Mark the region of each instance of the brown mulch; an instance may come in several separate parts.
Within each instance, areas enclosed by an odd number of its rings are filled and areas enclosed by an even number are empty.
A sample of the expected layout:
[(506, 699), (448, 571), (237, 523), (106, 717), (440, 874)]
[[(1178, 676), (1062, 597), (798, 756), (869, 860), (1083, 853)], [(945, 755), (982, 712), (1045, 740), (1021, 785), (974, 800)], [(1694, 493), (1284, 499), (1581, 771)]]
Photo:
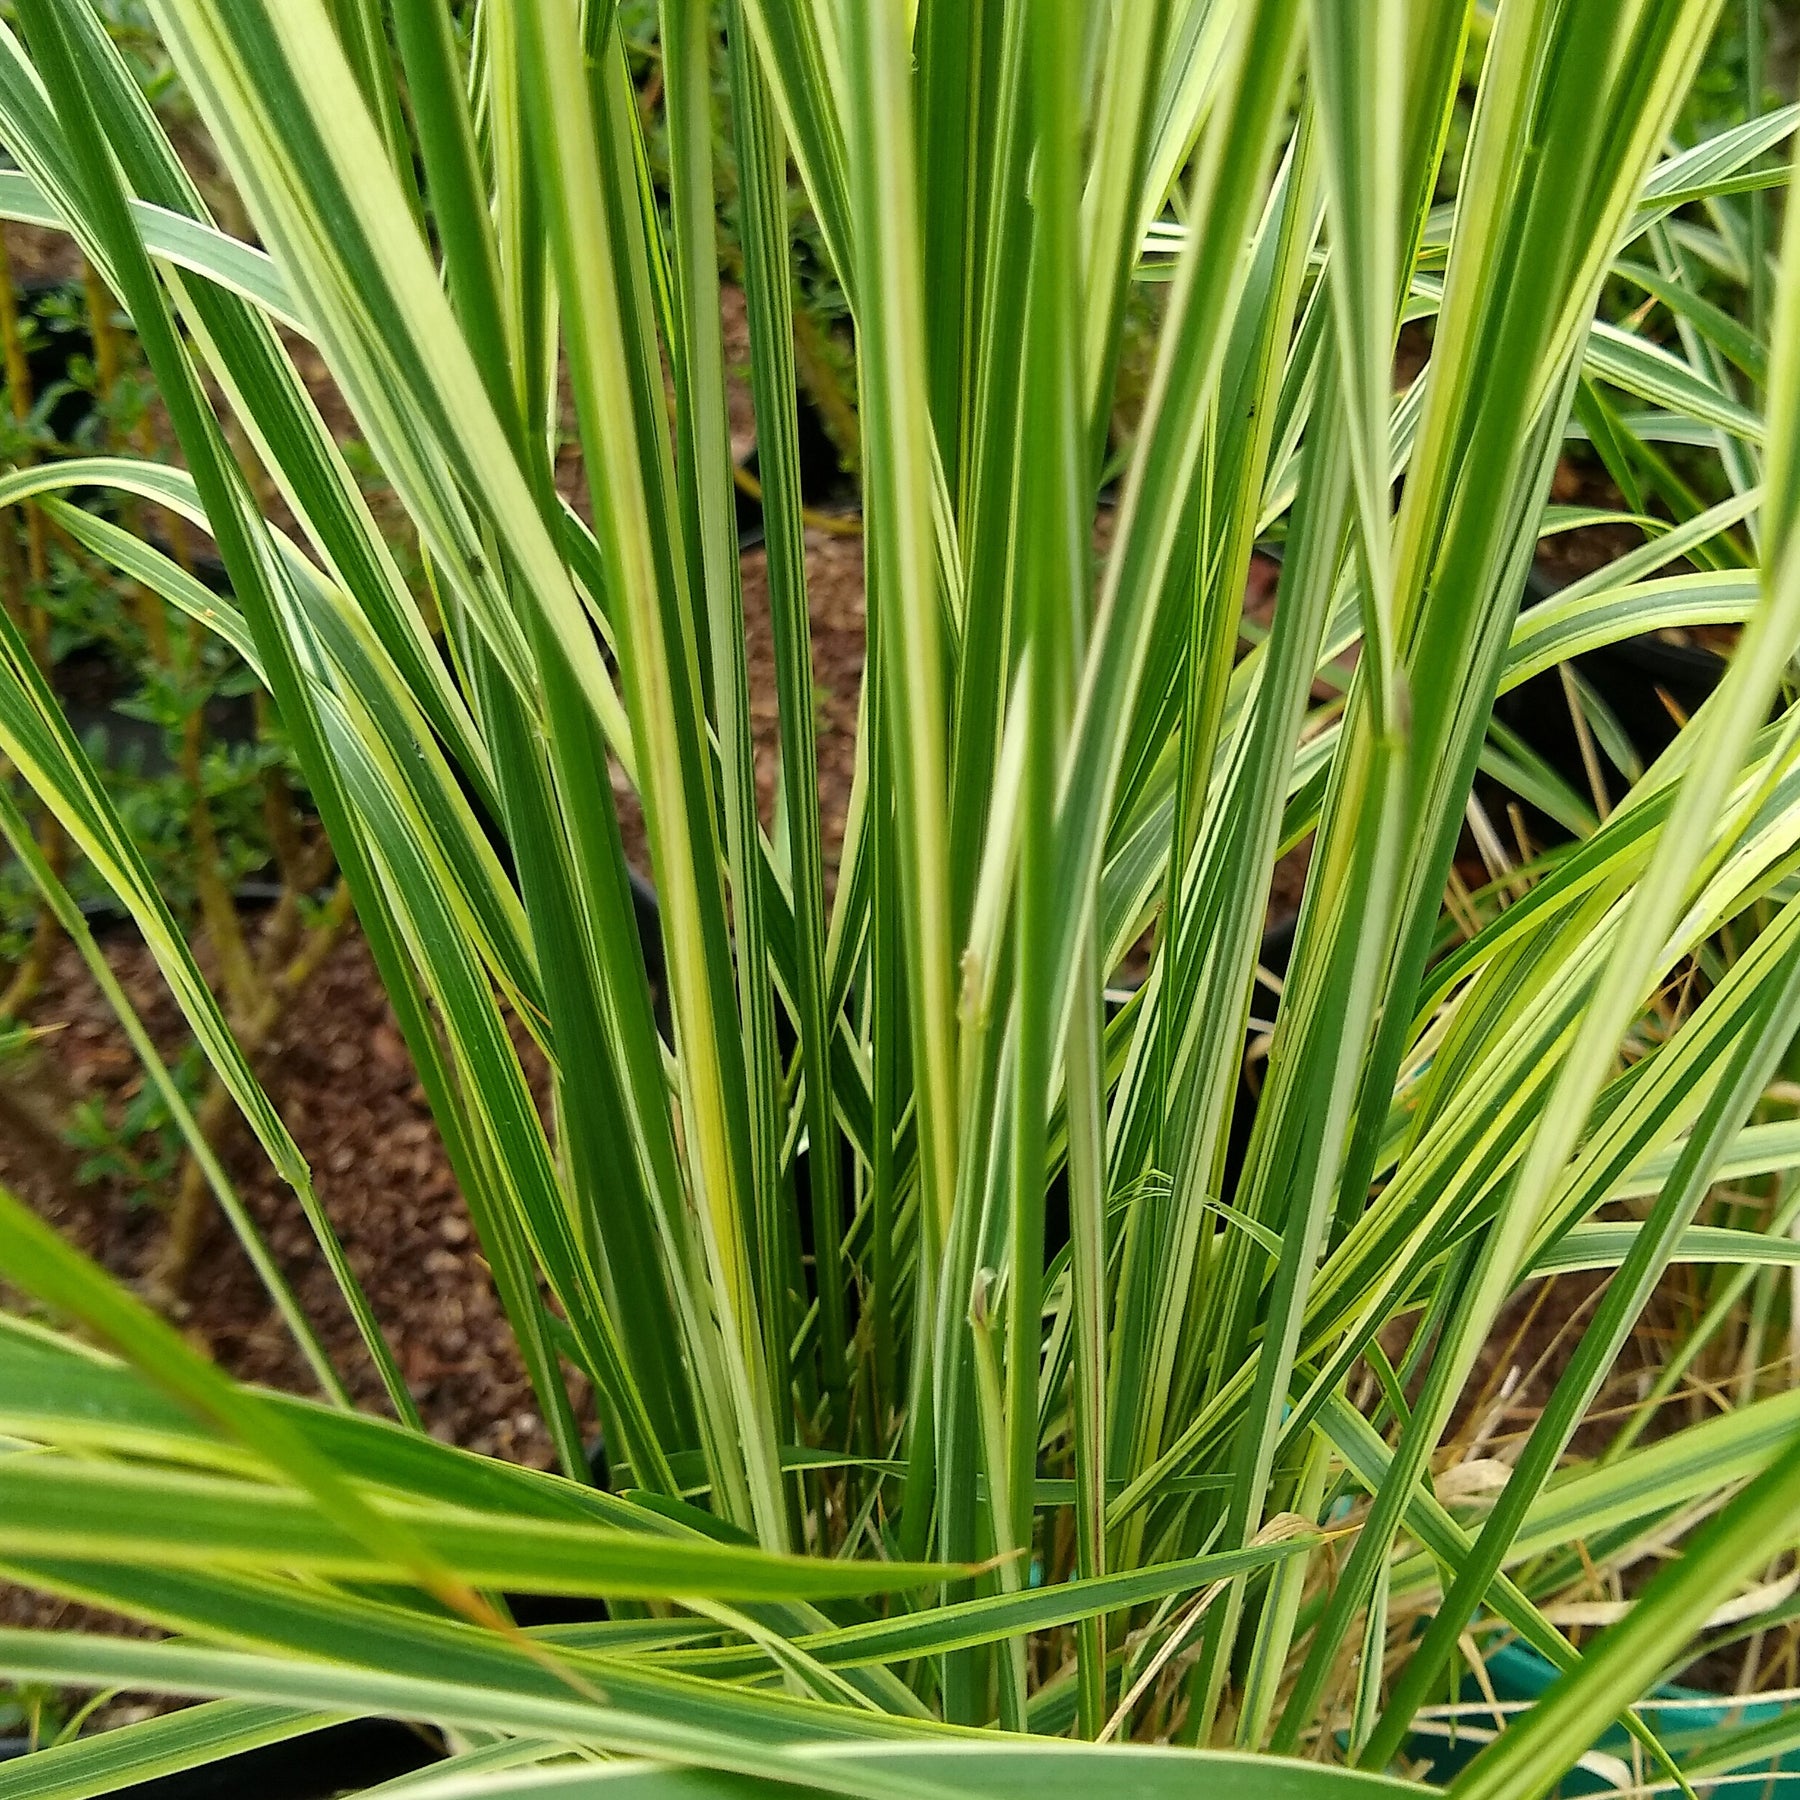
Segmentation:
[[(428, 1431), (445, 1441), (535, 1467), (552, 1466), (552, 1450), (464, 1207), (364, 940), (354, 933), (338, 945), (288, 1011), (262, 1059), (266, 1087), (312, 1169), (317, 1195), (394, 1349)], [(166, 1229), (163, 1205), (120, 1181), (79, 1182), (73, 1156), (58, 1154), (40, 1126), (73, 1101), (100, 1100), (117, 1112), (144, 1084), (137, 1059), (71, 946), (61, 948), (34, 1009), (35, 1023), (48, 1032), (29, 1064), (0, 1071), (0, 1180), (124, 1283), (139, 1286), (155, 1262)], [(238, 1378), (305, 1395), (317, 1387), (236, 1238), (217, 1214), (189, 1276), (180, 1325), (190, 1342)], [(223, 1148), (228, 1173), (360, 1409), (390, 1417), (385, 1394), (295, 1198), (240, 1127)], [(122, 934), (104, 946), (110, 964), (167, 1056), (178, 1053), (186, 1031), (146, 948)], [(0, 1581), (0, 1625), (159, 1636), (148, 1626)], [(117, 1725), (183, 1702), (129, 1695), (108, 1703), (96, 1725)]]
[[(1534, 560), (1539, 573), (1557, 588), (1587, 576), (1643, 542), (1643, 533), (1633, 525), (1587, 525), (1577, 530), (1558, 533), (1541, 540)], [(1560, 460), (1552, 480), (1550, 500), (1557, 504), (1601, 507), (1627, 511), (1625, 499), (1593, 452), (1584, 449), (1570, 451)]]
[[(319, 1199), (397, 1352), (410, 1390), (433, 1436), (487, 1453), (546, 1468), (552, 1453), (423, 1097), (364, 941), (354, 935), (338, 946), (283, 1019), (264, 1061), (268, 1091), (312, 1169)], [(190, 1274), (184, 1328), (191, 1340), (242, 1379), (309, 1394), (315, 1386), (236, 1241), (220, 1221)], [(384, 1413), (386, 1398), (293, 1195), (241, 1130), (226, 1148), (229, 1173), (360, 1407)], [(0, 1176), (76, 1244), (127, 1283), (142, 1282), (162, 1243), (163, 1211), (118, 1181), (82, 1185), (11, 1133), (0, 1135)], [(135, 1057), (71, 948), (63, 948), (35, 1009), (35, 1024), (50, 1031), (25, 1079), (117, 1105), (137, 1092), (144, 1081)], [(107, 956), (156, 1037), (172, 1051), (183, 1039), (183, 1027), (144, 946), (123, 937), (107, 945)]]
[[(861, 539), (810, 530), (805, 534), (820, 815), (828, 884), (834, 878), (842, 844), (855, 768), (857, 726), (864, 657), (865, 621)], [(755, 746), (759, 811), (765, 825), (772, 827), (780, 761), (775, 652), (768, 597), (766, 554), (760, 547), (742, 557), (742, 577), (752, 733)]]

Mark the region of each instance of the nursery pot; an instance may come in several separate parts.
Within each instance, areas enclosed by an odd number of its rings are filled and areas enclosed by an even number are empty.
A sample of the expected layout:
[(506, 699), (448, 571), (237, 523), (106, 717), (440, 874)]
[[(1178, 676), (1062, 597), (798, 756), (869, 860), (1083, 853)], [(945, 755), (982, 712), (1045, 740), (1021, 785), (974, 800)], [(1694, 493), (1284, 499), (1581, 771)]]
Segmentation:
[[(1722, 1727), (1758, 1724), (1781, 1716), (1787, 1707), (1781, 1701), (1727, 1698), (1678, 1684), (1663, 1684), (1638, 1709), (1639, 1716), (1655, 1732), (1676, 1763)], [(1408, 1758), (1428, 1765), (1426, 1779), (1435, 1785), (1448, 1783), (1471, 1761), (1492, 1734), (1492, 1719), (1472, 1711), (1455, 1721), (1483, 1734), (1452, 1739), (1447, 1727), (1415, 1732), (1407, 1744)], [(1485, 1672), (1495, 1697), (1503, 1703), (1529, 1704), (1538, 1700), (1558, 1678), (1556, 1670), (1544, 1657), (1524, 1644), (1512, 1642), (1485, 1659)], [(1755, 1759), (1707, 1777), (1701, 1791), (1717, 1783), (1719, 1792), (1755, 1796), (1757, 1800), (1800, 1800), (1800, 1752), (1791, 1751), (1771, 1759)], [(1609, 1794), (1616, 1786), (1597, 1771), (1577, 1766), (1566, 1776), (1555, 1792), (1566, 1797)], [(1592, 1751), (1631, 1766), (1633, 1757), (1644, 1755), (1622, 1727), (1614, 1725), (1593, 1744)], [(1465, 1677), (1458, 1697), (1470, 1706), (1487, 1698), (1473, 1678)]]

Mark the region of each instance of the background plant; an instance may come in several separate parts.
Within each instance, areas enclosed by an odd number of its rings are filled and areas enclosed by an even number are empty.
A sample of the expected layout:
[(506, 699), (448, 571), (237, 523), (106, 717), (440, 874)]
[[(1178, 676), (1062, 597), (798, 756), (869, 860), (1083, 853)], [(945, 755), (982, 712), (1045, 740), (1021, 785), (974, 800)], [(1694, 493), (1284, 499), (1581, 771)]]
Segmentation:
[[(149, 1075), (311, 1359), (320, 1403), (236, 1388), (15, 1204), (0, 1209), (0, 1268), (108, 1353), (19, 1317), (0, 1333), (3, 1429), (40, 1453), (0, 1456), (0, 1557), (13, 1577), (160, 1622), (179, 1642), (0, 1633), (12, 1677), (220, 1696), (213, 1706), (52, 1753), (32, 1776), (73, 1792), (369, 1710), (442, 1725), (473, 1788), (779, 1784), (867, 1794), (1043, 1792), (1059, 1784), (1380, 1789), (1468, 1651), (1511, 1631), (1566, 1674), (1458, 1778), (1465, 1794), (1542, 1793), (1621, 1714), (1656, 1768), (1669, 1749), (1632, 1707), (1792, 1537), (1799, 1422), (1790, 1390), (1558, 1471), (1615, 1357), (1671, 1261), (1785, 1262), (1790, 1239), (1695, 1223), (1713, 1178), (1790, 1167), (1792, 1127), (1758, 1111), (1800, 1021), (1796, 736), (1782, 681), (1800, 630), (1794, 443), (1800, 252), (1735, 336), (1656, 257), (1731, 233), (1795, 121), (1784, 111), (1670, 144), (1717, 0), (1505, 1), (1492, 15), (1453, 208), (1433, 208), (1471, 10), (1428, 0), (917, 7), (743, 0), (718, 36), (701, 0), (659, 7), (666, 214), (616, 13), (606, 4), (154, 0), (155, 26), (259, 240), (222, 230), (86, 0), (24, 0), (0, 51), (5, 210), (62, 222), (132, 317), (185, 466), (117, 455), (18, 468), (0, 486), (233, 646), (272, 694), (417, 1065), (565, 1467), (547, 1479), (432, 1444), (277, 1115), (20, 631), (0, 633), (0, 747), (141, 927), (226, 1094), (293, 1186), (386, 1380), (395, 1421), (360, 1419), (142, 1031)], [(1442, 907), (1499, 690), (1615, 637), (1725, 623), (1745, 629), (1720, 691), (1568, 850), (1501, 862), (1481, 913)], [(819, 841), (795, 419), (788, 159), (854, 323), (872, 640), (858, 791), (829, 909)], [(756, 813), (719, 316), (713, 105), (726, 67), (780, 690), (786, 833), (778, 850)], [(1499, 1492), (1450, 1480), (1470, 1383), (1514, 1293), (1544, 1271), (1618, 1270)], [(1517, 607), (1571, 420), (1633, 484), (1640, 547), (1523, 615)], [(1310, 836), (1312, 864), (1246, 1144), (1232, 1145), (1272, 867)], [(1128, 296), (1141, 259), (1169, 282), (1106, 556), (1092, 550)], [(274, 326), (316, 342), (417, 539), (424, 587), (409, 583)], [(1684, 1549), (1579, 1649), (1555, 1625), (1556, 1558)], [(144, 537), (47, 497), (103, 485), (211, 533), (230, 579), (226, 601)], [(609, 774), (637, 789), (662, 910), (672, 1032), (651, 1008)], [(1692, 337), (1596, 315), (1623, 262), (1641, 258)], [(0, 822), (55, 917), (109, 980), (27, 818), (7, 801)], [(534, 1635), (508, 1623), (504, 1591), (605, 1596), (606, 1620)], [(1284, 550), (1272, 630), (1236, 658), (1248, 560), (1276, 532)], [(554, 485), (566, 365), (593, 524)], [(593, 1485), (564, 1365), (591, 1378), (613, 1492)], [(220, 426), (221, 396), (297, 529), (277, 531)], [(1696, 1771), (1787, 1742), (1781, 1720), (1694, 1751)], [(538, 1040), (556, 1092), (541, 1121), (507, 1026)], [(1396, 331), (1429, 325), (1425, 373), (1392, 393)], [(1174, 1737), (1206, 1758), (1047, 1740)], [(1356, 648), (1347, 687), (1315, 704), (1314, 679)], [(1148, 929), (1148, 975), (1111, 984)], [(1707, 491), (1654, 447), (1703, 456)]]
[[(324, 901), (334, 866), (309, 811), (290, 751), (256, 677), (235, 648), (93, 554), (82, 534), (111, 527), (144, 532), (191, 577), (224, 585), (216, 559), (197, 554), (185, 523), (95, 490), (76, 490), (84, 511), (23, 507), (7, 516), (6, 601), (171, 912), (191, 935), (204, 937), (236, 1031), (252, 1051), (339, 933), (345, 908)], [(121, 443), (158, 456), (164, 429), (127, 320), (91, 267), (81, 281), (28, 283), (0, 313), (7, 358), (8, 460), (17, 463), (88, 457)], [(78, 1180), (111, 1179), (133, 1198), (171, 1207), (171, 1233), (152, 1280), (165, 1299), (178, 1299), (212, 1202), (153, 1085), (114, 1101), (99, 1097), (73, 1104), (64, 1123)], [(0, 1013), (33, 1017), (60, 933), (25, 864), (10, 858), (0, 873), (0, 954), (10, 966)], [(74, 903), (102, 935), (118, 925), (121, 911), (106, 880), (45, 815), (38, 840)], [(197, 1050), (181, 1058), (176, 1075), (189, 1101), (200, 1102), (216, 1147), (229, 1109)], [(26, 1036), (7, 1076), (20, 1101), (39, 1083), (42, 1063)], [(130, 21), (108, 20), (109, 34), (132, 44)], [(139, 72), (148, 98), (168, 87)]]

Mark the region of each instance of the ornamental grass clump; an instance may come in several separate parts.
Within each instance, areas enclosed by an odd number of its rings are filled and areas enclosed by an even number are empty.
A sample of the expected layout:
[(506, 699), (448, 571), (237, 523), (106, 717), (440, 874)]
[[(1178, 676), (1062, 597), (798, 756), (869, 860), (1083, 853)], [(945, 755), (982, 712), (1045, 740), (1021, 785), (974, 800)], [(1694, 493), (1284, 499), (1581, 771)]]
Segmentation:
[[(1794, 1130), (1765, 1098), (1800, 1023), (1800, 720), (1785, 680), (1800, 634), (1800, 246), (1773, 277), (1762, 242), (1791, 108), (1686, 142), (1677, 127), (1720, 0), (1081, 0), (661, 0), (654, 106), (634, 88), (615, 6), (594, 0), (150, 0), (156, 40), (216, 147), (254, 239), (222, 231), (89, 0), (18, 0), (0, 39), (0, 212), (64, 228), (129, 314), (182, 452), (180, 467), (110, 455), (20, 467), (0, 487), (239, 651), (279, 710), (435, 1119), (562, 1467), (545, 1476), (434, 1443), (289, 1136), (15, 624), (0, 620), (0, 751), (133, 917), (218, 1080), (304, 1211), (386, 1389), (391, 1417), (363, 1416), (45, 857), (17, 786), (0, 791), (0, 826), (108, 993), (318, 1384), (306, 1399), (239, 1386), (15, 1202), (1, 1196), (0, 1573), (171, 1634), (0, 1631), (0, 1668), (15, 1679), (208, 1697), (210, 1703), (26, 1758), (0, 1792), (83, 1796), (358, 1715), (417, 1719), (443, 1735), (426, 1793), (1352, 1794), (1420, 1773), (1460, 1716), (1467, 1797), (1544, 1794), (1620, 1720), (1644, 1781), (1734, 1766), (1730, 1730), (1692, 1751), (1635, 1708), (1749, 1590), (1775, 1615), (1800, 1516), (1800, 1394), (1756, 1383), (1694, 1423), (1638, 1418), (1614, 1455), (1567, 1459), (1668, 1266), (1792, 1262), (1786, 1233), (1699, 1222), (1712, 1183), (1800, 1165)], [(819, 809), (795, 392), (790, 171), (853, 321), (868, 628), (854, 795), (829, 881)], [(1497, 696), (1611, 642), (1696, 627), (1741, 627), (1727, 674), (1615, 803), (1492, 724)], [(758, 809), (721, 322), (719, 211), (728, 189), (740, 249), (781, 736), (775, 824)], [(1521, 1288), (1571, 1269), (1611, 1273), (1529, 1425), (1496, 1450), (1466, 1402)], [(315, 345), (408, 524), (404, 560), (378, 527), (291, 353)], [(231, 580), (224, 599), (70, 490), (118, 492), (210, 535)], [(1524, 1714), (1465, 1716), (1485, 1651), (1510, 1637), (1563, 1673)], [(1634, 547), (1521, 611), (1539, 537), (1607, 521)], [(640, 804), (668, 981), (665, 1024), (646, 980), (613, 775)], [(1311, 850), (1286, 974), (1258, 985), (1273, 871), (1300, 844)], [(1572, 437), (1619, 480), (1623, 503), (1549, 503)], [(507, 1595), (589, 1597), (591, 1623), (521, 1629)], [(1565, 827), (1557, 844), (1510, 831), (1480, 772)], [(1243, 618), (1258, 547), (1281, 557), (1271, 624)], [(1615, 1605), (1599, 1632), (1557, 1621), (1590, 1574)], [(1127, 318), (1154, 358), (1147, 390), (1121, 406)], [(1766, 1758), (1800, 1735), (1782, 1719), (1739, 1731)], [(535, 1104), (518, 1040), (550, 1070), (551, 1105)], [(1597, 700), (1583, 741), (1618, 747)]]

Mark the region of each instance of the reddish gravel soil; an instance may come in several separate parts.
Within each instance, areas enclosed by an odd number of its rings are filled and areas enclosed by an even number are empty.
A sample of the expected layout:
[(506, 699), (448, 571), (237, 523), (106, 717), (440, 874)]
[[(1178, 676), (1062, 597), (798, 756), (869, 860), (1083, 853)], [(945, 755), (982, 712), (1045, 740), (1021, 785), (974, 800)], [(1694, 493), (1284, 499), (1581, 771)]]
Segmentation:
[[(269, 1091), (313, 1171), (319, 1198), (399, 1357), (409, 1387), (432, 1434), (475, 1450), (545, 1467), (551, 1452), (418, 1083), (362, 939), (353, 935), (339, 945), (294, 1003), (262, 1061)], [(191, 1270), (182, 1325), (190, 1337), (236, 1376), (306, 1394), (315, 1387), (235, 1239), (220, 1220)], [(235, 1131), (227, 1148), (228, 1171), (360, 1406), (384, 1412), (385, 1397), (295, 1199), (244, 1131)], [(116, 1182), (79, 1186), (11, 1132), (0, 1133), (0, 1175), (70, 1238), (126, 1282), (142, 1282), (162, 1242), (163, 1214)], [(34, 1014), (50, 1030), (34, 1072), (41, 1087), (61, 1086), (74, 1098), (128, 1099), (142, 1081), (133, 1054), (72, 951), (64, 950)], [(143, 946), (124, 940), (108, 945), (107, 956), (157, 1036), (172, 1047), (181, 1041), (181, 1026)]]

